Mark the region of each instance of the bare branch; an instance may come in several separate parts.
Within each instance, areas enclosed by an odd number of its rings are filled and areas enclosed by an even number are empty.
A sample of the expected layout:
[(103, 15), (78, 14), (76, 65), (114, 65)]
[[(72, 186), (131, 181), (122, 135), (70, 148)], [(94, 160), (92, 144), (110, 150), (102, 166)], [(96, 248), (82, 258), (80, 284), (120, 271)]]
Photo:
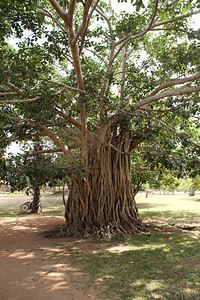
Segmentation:
[(163, 89), (176, 85), (183, 84), (189, 82), (196, 81), (194, 80), (200, 79), (200, 73), (198, 73), (189, 77), (178, 79), (174, 79), (167, 81), (161, 85), (155, 90), (152, 92), (150, 96), (157, 94), (157, 93)]
[(8, 81), (3, 81), (4, 86), (5, 85), (14, 91), (19, 95), (23, 95), (24, 94), (22, 90), (16, 87), (14, 86), (16, 85), (14, 85)]
[[(121, 49), (124, 53), (122, 60), (122, 64), (121, 81), (120, 98), (120, 102), (122, 102), (124, 98), (125, 83), (126, 73), (126, 63), (128, 59), (132, 52), (133, 52), (134, 48), (133, 47), (127, 52), (125, 48)], [(123, 50), (124, 49), (124, 52)]]
[[(54, 168), (61, 169), (69, 169), (70, 170), (71, 168), (72, 170), (75, 164), (59, 164), (53, 163), (49, 165), (49, 167), (53, 166)], [(76, 164), (78, 167), (77, 161)]]
[(162, 109), (164, 110), (160, 109), (161, 110), (157, 109), (152, 109), (140, 108), (141, 111), (152, 112), (167, 113), (171, 111), (171, 109), (164, 109), (166, 110)]
[(64, 126), (59, 126), (61, 129), (65, 131), (69, 134), (77, 137), (77, 138), (81, 139), (81, 132), (74, 129), (70, 127)]
[[(102, 58), (99, 54), (92, 50), (88, 48), (82, 46), (81, 52), (83, 48), (90, 52), (100, 59), (104, 64), (107, 63), (104, 58)], [(80, 55), (80, 52), (79, 53)]]
[(121, 104), (124, 98), (125, 84), (126, 71), (125, 73), (125, 71), (126, 67), (125, 69), (126, 65), (127, 57), (126, 49), (123, 48), (122, 50), (123, 54), (122, 57), (123, 55), (122, 62), (122, 69), (121, 80), (120, 95), (120, 102)]
[[(71, 0), (69, 5), (68, 16), (68, 26), (69, 42), (71, 49), (74, 65), (74, 67), (76, 74), (77, 79), (78, 87), (81, 91), (80, 92), (80, 98), (84, 98), (85, 94), (84, 90), (85, 90), (81, 64), (79, 55), (79, 51), (77, 43), (74, 43), (74, 39), (73, 18), (76, 1), (75, 0)], [(82, 131), (82, 155), (81, 160), (83, 165), (87, 166), (87, 143), (88, 139), (87, 136), (88, 132), (87, 127), (87, 121), (86, 114), (85, 103), (81, 102), (80, 105), (80, 116), (82, 128), (81, 133)]]
[(0, 92), (0, 96), (16, 96), (19, 95), (15, 92)]
[(60, 21), (55, 18), (52, 14), (50, 14), (52, 13), (47, 10), (43, 8), (44, 9), (39, 9), (40, 12), (46, 16), (50, 18), (55, 22), (56, 22), (56, 23), (62, 30), (66, 32), (65, 28), (63, 26)]
[(73, 30), (73, 18), (74, 12), (76, 1), (74, 0), (70, 0), (68, 12), (68, 23), (69, 29), (71, 32), (72, 34)]
[(63, 83), (58, 82), (53, 80), (48, 81), (53, 84), (55, 84), (61, 86), (66, 89), (77, 92), (85, 94), (85, 91), (78, 88), (72, 87), (67, 85)]
[(62, 9), (59, 5), (56, 0), (49, 0), (49, 1), (60, 17), (62, 18), (66, 25), (68, 25), (68, 14), (63, 10)]
[(91, 17), (94, 11), (100, 0), (97, 0), (94, 4), (89, 14), (87, 19), (87, 23), (84, 30), (82, 35), (81, 44), (79, 50), (79, 55), (80, 55), (83, 49), (84, 41), (85, 43), (85, 38), (89, 24)]
[[(46, 154), (55, 153), (61, 153), (59, 152), (63, 153), (64, 152), (60, 149), (62, 148), (56, 148), (54, 149), (47, 149), (43, 150), (35, 151), (31, 153), (26, 155), (26, 157), (30, 157), (38, 155)], [(81, 143), (79, 142), (75, 143), (74, 143), (68, 146), (69, 149), (74, 149), (72, 148), (80, 147), (81, 145)]]
[(98, 8), (96, 8), (96, 11), (104, 18), (108, 25), (109, 30), (112, 37), (112, 35), (113, 31), (111, 25), (111, 24), (108, 18), (102, 8), (103, 7), (98, 6)]
[[(77, 138), (73, 137), (69, 135), (64, 134), (66, 135), (62, 134), (64, 135), (60, 134), (58, 134), (58, 136), (62, 137), (62, 136), (67, 139), (72, 141), (77, 142)], [(69, 132), (65, 130), (65, 127), (61, 126), (59, 126), (59, 128), (67, 132)], [(79, 136), (81, 136), (80, 133)], [(76, 135), (75, 135), (75, 136), (79, 137)], [(76, 132), (77, 134), (77, 131)]]
[(26, 99), (18, 100), (20, 99), (5, 100), (0, 100), (0, 103), (3, 104), (14, 104), (25, 103), (34, 102), (40, 99), (38, 98), (40, 97), (36, 97), (31, 99)]
[(62, 152), (63, 151), (59, 148), (54, 148), (56, 149), (49, 149), (37, 151), (35, 151), (31, 153), (26, 155), (26, 157), (30, 157), (43, 154), (52, 153)]
[[(160, 31), (158, 30), (163, 31), (169, 31), (173, 30), (183, 32), (187, 34), (191, 33), (187, 30), (176, 27), (165, 27), (163, 28), (151, 28), (150, 31)], [(196, 34), (197, 36), (199, 35), (197, 34)]]
[(77, 127), (80, 131), (82, 128), (81, 124), (71, 117), (69, 116), (65, 113), (59, 109), (57, 108), (56, 110), (58, 113), (60, 115), (66, 120), (70, 123)]
[(200, 10), (193, 12), (183, 15), (170, 19), (162, 21), (159, 22), (154, 24), (152, 27), (153, 28), (158, 27), (158, 26), (167, 24), (172, 23), (175, 21), (183, 19), (187, 17), (194, 16), (192, 15), (199, 14), (200, 12)]
[(69, 149), (73, 149), (76, 148), (81, 147), (81, 143), (77, 141), (77, 142), (74, 143), (69, 145), (68, 147)]
[(71, 163), (75, 161), (75, 159), (73, 155), (70, 150), (69, 150), (67, 146), (56, 134), (45, 126), (40, 124), (37, 124), (35, 127), (43, 133), (44, 133), (53, 140), (56, 145), (60, 147), (60, 148), (63, 152), (67, 158)]
[(151, 28), (153, 23), (158, 10), (158, 4), (159, 0), (156, 0), (154, 11), (152, 16), (151, 20), (146, 29), (147, 31)]
[(200, 86), (192, 86), (192, 87), (180, 89), (177, 89), (163, 92), (156, 95), (150, 96), (140, 101), (134, 105), (134, 106), (136, 110), (142, 107), (143, 106), (153, 102), (157, 101), (166, 97), (174, 96), (178, 96), (188, 94), (194, 92), (200, 91)]
[(82, 22), (76, 33), (74, 38), (73, 41), (74, 45), (77, 42), (80, 36), (84, 30), (87, 25), (88, 17), (89, 10), (92, 4), (93, 0), (87, 0), (84, 6), (83, 17)]

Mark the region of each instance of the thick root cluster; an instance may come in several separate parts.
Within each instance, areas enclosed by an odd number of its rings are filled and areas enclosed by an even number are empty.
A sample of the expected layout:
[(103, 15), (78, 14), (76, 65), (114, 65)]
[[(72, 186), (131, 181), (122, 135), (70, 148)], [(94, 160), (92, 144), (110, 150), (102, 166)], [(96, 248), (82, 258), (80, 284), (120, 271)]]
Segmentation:
[(114, 224), (109, 223), (109, 225), (103, 223), (98, 225), (92, 224), (72, 224), (66, 223), (62, 229), (59, 233), (60, 236), (74, 237), (81, 238), (89, 238), (94, 237), (99, 238), (120, 237), (136, 234), (143, 232), (148, 232), (149, 230), (148, 226), (145, 224), (140, 220), (136, 220), (132, 223), (128, 222), (119, 224)]

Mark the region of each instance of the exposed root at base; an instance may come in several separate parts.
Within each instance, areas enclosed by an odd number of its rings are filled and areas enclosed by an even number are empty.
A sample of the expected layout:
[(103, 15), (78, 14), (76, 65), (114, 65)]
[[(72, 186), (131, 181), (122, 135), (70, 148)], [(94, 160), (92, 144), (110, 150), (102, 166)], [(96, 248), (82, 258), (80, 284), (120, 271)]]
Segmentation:
[(144, 232), (144, 233), (147, 232), (151, 231), (150, 227), (146, 224), (142, 223), (140, 223), (136, 225), (138, 226), (134, 226), (132, 225), (131, 227), (127, 226), (124, 227), (121, 225), (110, 227), (112, 226), (105, 226), (105, 225), (98, 228), (93, 226), (92, 228), (86, 228), (80, 227), (82, 228), (74, 227), (67, 227), (66, 225), (59, 231), (57, 235), (60, 237), (72, 237), (88, 239), (89, 238), (100, 238), (102, 239), (114, 237), (121, 237), (125, 236), (132, 235)]

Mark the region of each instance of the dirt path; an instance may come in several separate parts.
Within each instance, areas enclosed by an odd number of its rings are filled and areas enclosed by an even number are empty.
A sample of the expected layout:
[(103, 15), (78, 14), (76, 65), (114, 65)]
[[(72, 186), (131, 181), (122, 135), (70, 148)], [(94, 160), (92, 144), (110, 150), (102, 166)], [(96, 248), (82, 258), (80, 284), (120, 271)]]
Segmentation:
[(46, 230), (53, 229), (56, 225), (64, 223), (63, 217), (47, 217), (29, 216), (21, 218), (0, 218), (0, 299), (3, 300), (79, 300), (99, 299), (95, 291), (87, 287), (83, 275), (79, 272), (68, 265), (66, 258), (56, 256), (54, 251), (59, 251), (58, 244), (60, 239), (46, 239), (42, 233)]

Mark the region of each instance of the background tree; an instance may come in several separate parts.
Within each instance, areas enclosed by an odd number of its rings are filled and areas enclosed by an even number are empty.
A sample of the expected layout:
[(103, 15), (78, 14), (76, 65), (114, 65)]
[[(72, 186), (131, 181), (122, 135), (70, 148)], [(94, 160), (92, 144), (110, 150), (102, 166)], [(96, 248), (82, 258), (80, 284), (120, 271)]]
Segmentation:
[[(199, 136), (192, 134), (199, 125), (199, 78), (199, 32), (190, 28), (190, 17), (199, 13), (199, 1), (141, 1), (133, 2), (128, 12), (116, 14), (108, 2), (88, 0), (84, 1), (58, 1), (54, 0), (36, 1), (0, 1), (2, 18), (1, 53), (1, 123), (1, 144), (3, 150), (11, 141), (22, 140), (30, 140), (38, 136), (47, 141), (46, 146), (31, 155), (61, 153), (65, 158), (61, 164), (51, 164), (53, 170), (66, 172), (71, 175), (72, 183), (65, 212), (66, 224), (63, 230), (68, 234), (85, 236), (95, 233), (100, 235), (135, 233), (146, 229), (139, 217), (133, 196), (131, 182), (131, 157), (136, 160), (141, 154), (144, 162), (150, 162), (152, 169), (162, 165), (169, 169), (177, 169), (181, 175), (192, 164), (199, 164)], [(4, 39), (10, 35), (22, 38), (25, 29), (29, 30), (27, 38), (19, 42), (16, 50), (10, 49)], [(32, 162), (29, 155), (21, 159), (25, 167)], [(37, 178), (43, 175), (38, 171)]]

